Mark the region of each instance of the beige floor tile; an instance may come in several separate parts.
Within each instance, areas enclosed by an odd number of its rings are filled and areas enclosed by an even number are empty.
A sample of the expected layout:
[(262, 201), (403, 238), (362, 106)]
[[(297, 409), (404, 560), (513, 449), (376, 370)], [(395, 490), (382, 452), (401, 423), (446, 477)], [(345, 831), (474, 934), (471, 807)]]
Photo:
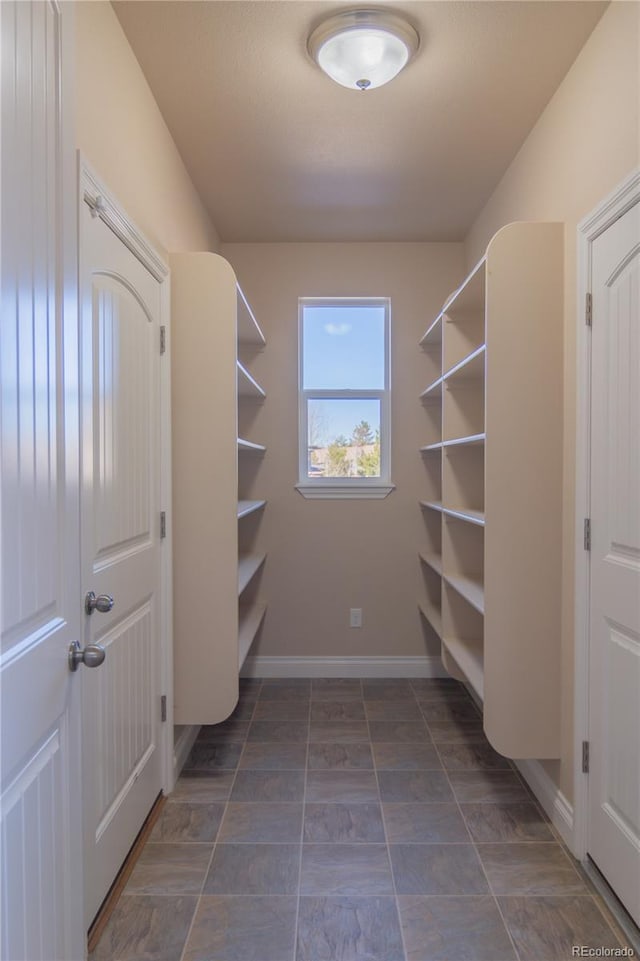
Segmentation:
[(309, 702), (306, 700), (261, 700), (257, 702), (253, 716), (253, 720), (300, 720), (307, 721), (309, 717)]
[(377, 720), (396, 721), (401, 720), (422, 721), (423, 718), (417, 703), (413, 698), (398, 701), (392, 700), (369, 700), (365, 702), (367, 718), (370, 720)]
[(236, 802), (241, 801), (250, 802), (254, 801), (263, 802), (289, 802), (302, 801), (304, 796), (305, 776), (304, 771), (272, 771), (238, 770), (231, 795), (231, 801)]
[(229, 802), (219, 831), (218, 840), (224, 842), (298, 842), (301, 836), (303, 809), (303, 805), (294, 803), (265, 803)]
[(229, 844), (222, 843), (216, 846), (209, 871), (205, 883), (203, 894), (249, 895), (269, 895), (296, 894), (298, 889), (300, 854), (300, 844), (253, 843)]
[(370, 721), (369, 725), (371, 741), (375, 743), (384, 742), (408, 742), (429, 743), (430, 739), (426, 724), (421, 721)]
[(375, 803), (349, 804), (345, 803), (331, 804), (307, 803), (305, 808), (303, 838), (304, 842), (352, 842), (385, 843), (385, 835), (380, 804)]
[(365, 700), (389, 700), (398, 701), (415, 699), (415, 695), (409, 681), (404, 679), (366, 679), (362, 681), (363, 696)]
[(310, 720), (309, 743), (318, 742), (351, 743), (359, 741), (369, 743), (369, 731), (366, 720)]
[(235, 777), (235, 771), (218, 770), (205, 772), (192, 772), (179, 776), (173, 791), (168, 797), (168, 803), (184, 802), (208, 804), (220, 801), (226, 801), (229, 797)]
[(428, 743), (394, 742), (387, 743), (381, 742), (372, 745), (375, 765), (378, 770), (419, 770), (442, 769), (442, 764), (435, 746), (429, 741)]
[(198, 900), (196, 896), (174, 897), (147, 895), (132, 895), (124, 894), (120, 898), (110, 918), (97, 947), (89, 956), (89, 961), (180, 961), (182, 952)]
[(300, 884), (300, 894), (305, 895), (393, 895), (393, 883), (386, 844), (348, 844), (303, 844)]
[(479, 894), (489, 893), (488, 885), (474, 846), (469, 844), (390, 844), (390, 851), (397, 894), (454, 895)]
[(532, 843), (478, 844), (477, 849), (495, 895), (576, 895), (588, 893), (587, 889), (568, 857), (559, 844)]
[(295, 896), (236, 896), (208, 895), (201, 898), (183, 956), (183, 961), (293, 961), (295, 940), (295, 928), (297, 901)]
[(341, 700), (352, 697), (362, 699), (362, 682), (358, 679), (332, 678), (325, 679), (313, 679), (311, 683), (311, 696), (312, 700)]
[(478, 896), (450, 897), (401, 896), (398, 900), (403, 934), (406, 947), (407, 961), (449, 961), (454, 958), (463, 961), (515, 961), (516, 954), (494, 898), (488, 894)]
[(528, 801), (529, 797), (520, 779), (515, 773), (508, 771), (450, 771), (448, 776), (457, 800), (461, 803), (495, 803)]
[(308, 741), (308, 723), (294, 720), (253, 720), (250, 726), (247, 741), (252, 742), (278, 742), (299, 743)]
[(187, 774), (193, 771), (215, 771), (219, 769), (231, 770), (236, 768), (243, 746), (242, 742), (223, 741), (214, 743), (200, 742), (195, 743), (184, 766), (183, 773)]
[(150, 841), (161, 842), (214, 842), (221, 822), (224, 810), (224, 803), (212, 803), (208, 804), (176, 801), (165, 805), (160, 817), (156, 823), (150, 837)]
[(307, 772), (306, 797), (307, 802), (327, 803), (379, 801), (378, 784), (374, 772), (366, 770), (317, 770)]
[(470, 837), (457, 805), (453, 803), (383, 803), (383, 810), (386, 833), (389, 843), (435, 843), (470, 842)]
[(421, 705), (421, 711), (427, 723), (434, 722), (457, 722), (472, 721), (477, 722), (481, 721), (481, 715), (474, 702), (470, 700), (454, 700), (439, 702), (424, 701)]
[(307, 743), (273, 742), (246, 742), (238, 766), (240, 770), (248, 769), (255, 770), (305, 770), (307, 758)]
[(517, 948), (521, 961), (570, 961), (574, 956), (573, 947), (584, 946), (588, 949), (619, 948), (620, 944), (602, 915), (595, 900), (590, 896), (540, 896), (536, 897), (499, 897), (498, 902), (509, 930)]
[(319, 700), (311, 702), (311, 722), (333, 721), (344, 721), (351, 720), (358, 721), (365, 720), (365, 716), (364, 701), (352, 697), (351, 699), (341, 700)]
[(373, 769), (373, 758), (370, 744), (361, 742), (350, 743), (315, 742), (309, 744), (308, 761), (309, 770), (366, 770)]
[(213, 849), (213, 844), (181, 843), (154, 843), (148, 842), (144, 848), (125, 887), (125, 894), (185, 894), (199, 894), (206, 874)]
[(488, 742), (479, 741), (475, 743), (438, 743), (437, 749), (442, 762), (445, 769), (450, 771), (467, 770), (512, 770), (512, 763), (494, 750)]
[(511, 842), (526, 841), (555, 842), (555, 838), (548, 823), (536, 806), (527, 801), (497, 804), (489, 803), (467, 803), (461, 804), (462, 813), (474, 841), (479, 842)]
[(447, 776), (443, 771), (390, 771), (382, 770), (377, 773), (381, 800), (385, 802), (454, 802), (454, 797)]
[(395, 899), (391, 897), (354, 897), (301, 897), (300, 902), (296, 961), (389, 961), (405, 961)]

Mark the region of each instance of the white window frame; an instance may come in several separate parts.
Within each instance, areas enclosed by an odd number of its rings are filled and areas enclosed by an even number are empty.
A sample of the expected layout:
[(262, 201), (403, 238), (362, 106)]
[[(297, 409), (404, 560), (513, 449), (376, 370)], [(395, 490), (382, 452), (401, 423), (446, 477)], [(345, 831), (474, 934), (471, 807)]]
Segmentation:
[[(395, 488), (390, 479), (391, 441), (390, 327), (391, 303), (388, 297), (318, 297), (314, 298), (299, 298), (298, 333), (299, 458), (298, 471), (299, 480), (296, 489), (306, 498), (319, 499), (384, 498)], [(305, 308), (310, 306), (361, 307), (381, 306), (385, 308), (384, 323), (384, 387), (378, 390), (307, 390), (303, 390), (304, 326), (303, 321)], [(334, 399), (376, 399), (380, 401), (380, 477), (324, 477), (308, 478), (308, 401)]]

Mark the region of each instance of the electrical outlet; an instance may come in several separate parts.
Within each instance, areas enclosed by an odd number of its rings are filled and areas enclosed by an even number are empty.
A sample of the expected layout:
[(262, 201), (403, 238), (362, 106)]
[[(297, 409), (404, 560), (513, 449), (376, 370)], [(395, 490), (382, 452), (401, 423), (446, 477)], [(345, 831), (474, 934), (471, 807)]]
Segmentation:
[(362, 628), (362, 609), (356, 608), (352, 608), (350, 611), (350, 628)]

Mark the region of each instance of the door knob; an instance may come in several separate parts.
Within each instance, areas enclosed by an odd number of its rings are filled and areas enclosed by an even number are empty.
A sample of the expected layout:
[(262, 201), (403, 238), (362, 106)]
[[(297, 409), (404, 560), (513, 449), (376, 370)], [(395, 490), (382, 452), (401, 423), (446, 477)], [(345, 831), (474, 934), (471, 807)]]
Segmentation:
[(114, 600), (112, 596), (107, 594), (101, 594), (97, 596), (93, 591), (89, 591), (85, 597), (85, 613), (90, 616), (96, 610), (100, 613), (107, 613), (111, 611), (114, 605)]
[(81, 663), (90, 668), (94, 668), (100, 666), (105, 659), (106, 653), (105, 648), (98, 644), (87, 645), (83, 650), (80, 646), (80, 643), (75, 639), (70, 645), (68, 654), (69, 668), (74, 673)]

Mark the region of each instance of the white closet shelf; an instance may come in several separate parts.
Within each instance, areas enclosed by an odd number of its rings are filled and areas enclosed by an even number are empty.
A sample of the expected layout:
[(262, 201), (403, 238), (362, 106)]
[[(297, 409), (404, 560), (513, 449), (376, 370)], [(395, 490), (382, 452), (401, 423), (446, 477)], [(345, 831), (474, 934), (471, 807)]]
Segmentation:
[(443, 511), (443, 506), (441, 502), (437, 501), (422, 501), (422, 499), (419, 503), (421, 508), (441, 512)]
[(265, 338), (241, 289), (237, 286), (237, 339), (240, 344), (263, 346), (266, 344)]
[(442, 343), (442, 314), (441, 312), (431, 324), (419, 342), (420, 345), (427, 349), (440, 347)]
[(474, 510), (466, 508), (456, 509), (445, 507), (441, 507), (442, 513), (452, 518), (467, 522), (481, 527), (485, 527), (485, 516), (484, 511)]
[(456, 663), (481, 701), (484, 701), (484, 646), (482, 640), (460, 639), (446, 636), (443, 640), (443, 644), (448, 653)]
[(420, 398), (423, 403), (436, 403), (442, 400), (442, 388), (443, 378), (440, 377), (432, 383), (420, 394)]
[(421, 614), (437, 635), (441, 638), (442, 636), (442, 615), (440, 610), (434, 605), (427, 602), (420, 602), (418, 606)]
[(266, 395), (263, 389), (245, 368), (240, 361), (237, 361), (238, 381), (238, 395), (242, 397), (252, 397), (258, 399), (263, 399)]
[(266, 500), (239, 500), (237, 506), (237, 515), (238, 519), (244, 518), (250, 514), (264, 508), (266, 504)]
[(440, 575), (442, 575), (442, 558), (439, 554), (431, 553), (421, 553), (419, 555), (421, 561), (433, 570)]
[(486, 345), (482, 344), (469, 353), (466, 357), (456, 364), (443, 375), (442, 380), (448, 387), (457, 387), (460, 385), (465, 385), (474, 384), (483, 380), (485, 371), (485, 365)]
[(266, 605), (262, 604), (257, 604), (248, 608), (240, 607), (239, 614), (238, 653), (238, 668), (241, 669), (266, 613)]
[(239, 452), (260, 453), (264, 453), (266, 449), (265, 445), (258, 444), (238, 437), (237, 442), (238, 450)]
[(444, 448), (452, 448), (464, 446), (478, 446), (485, 443), (486, 435), (485, 432), (451, 439), (423, 446), (418, 449), (422, 453), (427, 453), (440, 451)]
[(468, 435), (463, 437), (459, 437), (443, 441), (441, 446), (445, 448), (452, 448), (466, 446), (479, 446), (485, 444), (486, 434), (483, 432), (478, 434)]
[(250, 554), (240, 556), (238, 562), (238, 594), (241, 594), (261, 567), (266, 558), (266, 554)]
[(480, 580), (466, 575), (445, 573), (443, 576), (444, 580), (479, 613), (484, 614), (484, 587)]
[(485, 305), (485, 276), (486, 254), (472, 270), (463, 283), (448, 299), (445, 303), (442, 313), (446, 318), (448, 322), (456, 322), (459, 313), (462, 317), (484, 311)]

